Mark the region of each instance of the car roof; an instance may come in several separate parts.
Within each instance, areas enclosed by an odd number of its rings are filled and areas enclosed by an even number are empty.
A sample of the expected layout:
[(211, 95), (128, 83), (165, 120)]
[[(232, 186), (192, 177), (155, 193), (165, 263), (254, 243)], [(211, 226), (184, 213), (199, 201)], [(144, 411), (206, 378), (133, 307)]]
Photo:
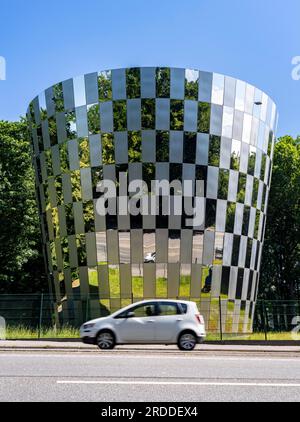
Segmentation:
[(163, 302), (170, 303), (168, 302), (177, 303), (193, 304), (197, 306), (195, 302), (182, 300), (168, 299), (145, 299), (147, 300), (143, 300), (136, 302), (134, 302), (130, 304), (125, 307), (119, 309), (111, 314), (110, 317), (113, 317), (121, 312), (125, 311), (133, 306), (136, 306), (149, 303), (154, 303)]
[(169, 302), (178, 303), (187, 303), (185, 304), (191, 303), (195, 303), (195, 302), (183, 300), (167, 299), (146, 299), (148, 300), (144, 300), (137, 302), (132, 303), (131, 305), (134, 305), (146, 303), (164, 302), (169, 303)]

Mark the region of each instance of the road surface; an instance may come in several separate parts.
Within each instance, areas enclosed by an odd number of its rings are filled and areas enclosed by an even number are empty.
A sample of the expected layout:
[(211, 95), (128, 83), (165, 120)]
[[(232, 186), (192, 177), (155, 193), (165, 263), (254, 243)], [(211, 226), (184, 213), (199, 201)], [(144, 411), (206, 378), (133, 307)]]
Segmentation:
[(125, 348), (118, 351), (107, 352), (73, 351), (34, 351), (30, 352), (9, 350), (0, 352), (0, 401), (94, 401), (103, 402), (126, 401), (239, 401), (300, 401), (300, 361), (297, 355), (284, 357), (266, 353), (260, 356), (249, 354), (233, 354), (221, 352), (212, 354), (202, 352), (188, 353), (176, 351), (169, 353), (149, 349), (126, 352)]

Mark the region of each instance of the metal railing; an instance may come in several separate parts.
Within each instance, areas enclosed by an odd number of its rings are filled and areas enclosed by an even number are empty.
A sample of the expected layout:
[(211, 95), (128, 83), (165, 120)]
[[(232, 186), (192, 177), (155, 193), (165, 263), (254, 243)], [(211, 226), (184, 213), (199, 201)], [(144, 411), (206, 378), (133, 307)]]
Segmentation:
[[(280, 337), (275, 334), (283, 332), (282, 339), (289, 339), (288, 334), (300, 332), (300, 301), (276, 301), (258, 300), (255, 307), (250, 302), (235, 301), (220, 297), (213, 298), (209, 296), (200, 299), (187, 297), (179, 299), (195, 301), (204, 317), (207, 331), (210, 337), (220, 341), (229, 338), (250, 338), (256, 335), (263, 340)], [(127, 298), (103, 298), (100, 302), (98, 295), (90, 295), (86, 298), (76, 294), (69, 298), (64, 298), (58, 302), (54, 296), (44, 293), (39, 294), (30, 294), (0, 295), (0, 317), (4, 318), (7, 327), (23, 327), (37, 331), (37, 337), (41, 337), (43, 331), (54, 327), (58, 328), (66, 326), (77, 328), (84, 322), (90, 319), (108, 315), (122, 307), (141, 300), (142, 298), (131, 297)], [(294, 334), (291, 339), (297, 339)]]

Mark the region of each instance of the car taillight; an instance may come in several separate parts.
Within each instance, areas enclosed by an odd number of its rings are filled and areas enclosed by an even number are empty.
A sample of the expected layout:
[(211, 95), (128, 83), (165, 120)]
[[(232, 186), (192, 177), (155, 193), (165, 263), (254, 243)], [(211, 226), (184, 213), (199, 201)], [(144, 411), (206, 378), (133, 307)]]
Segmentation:
[(198, 322), (198, 323), (203, 325), (204, 323), (204, 319), (202, 315), (198, 314), (195, 315)]

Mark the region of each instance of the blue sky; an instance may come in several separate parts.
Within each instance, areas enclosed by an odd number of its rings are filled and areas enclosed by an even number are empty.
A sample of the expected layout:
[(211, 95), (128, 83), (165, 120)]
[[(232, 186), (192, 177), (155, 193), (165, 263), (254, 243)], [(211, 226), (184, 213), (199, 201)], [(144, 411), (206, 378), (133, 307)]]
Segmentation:
[(0, 55), (5, 57), (7, 64), (7, 81), (0, 81), (0, 119), (14, 120), (25, 113), (29, 101), (38, 93), (52, 84), (76, 75), (108, 68), (135, 66), (156, 66), (160, 65), (195, 68), (227, 74), (250, 82), (268, 93), (277, 103), (280, 115), (278, 135), (290, 134), (294, 136), (300, 133), (300, 81), (292, 80), (292, 58), (300, 55), (300, 0), (105, 0), (1, 0), (0, 13)]

